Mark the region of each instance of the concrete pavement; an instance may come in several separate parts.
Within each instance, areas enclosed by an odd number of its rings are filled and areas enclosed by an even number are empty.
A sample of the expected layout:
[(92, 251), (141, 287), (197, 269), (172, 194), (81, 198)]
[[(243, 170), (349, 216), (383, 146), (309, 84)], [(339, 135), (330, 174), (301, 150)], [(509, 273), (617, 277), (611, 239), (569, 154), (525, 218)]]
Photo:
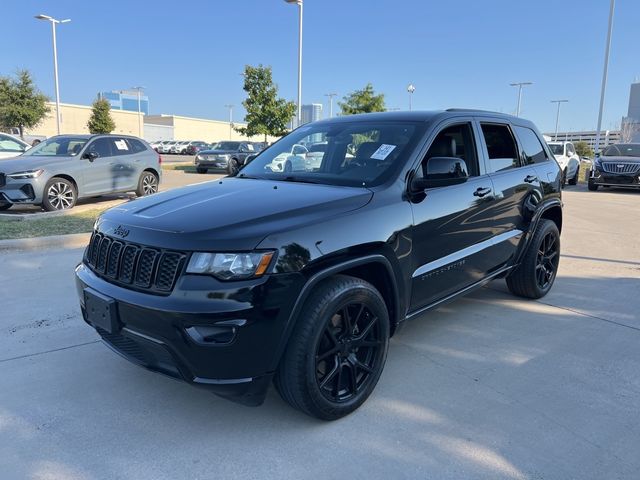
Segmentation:
[(317, 422), (287, 407), (272, 389), (263, 407), (249, 408), (230, 403), (205, 392), (135, 367), (111, 352), (81, 320), (73, 285), (72, 268), (80, 259), (82, 249), (0, 253), (0, 305), (0, 479), (74, 479), (283, 478), (450, 479), (470, 478), (591, 479), (640, 479), (640, 314), (640, 193), (603, 191), (594, 193), (570, 186), (563, 195), (566, 204), (559, 277), (551, 293), (539, 301), (526, 301), (510, 296), (501, 281), (411, 322), (392, 340), (387, 365), (375, 392), (360, 410), (339, 422)]

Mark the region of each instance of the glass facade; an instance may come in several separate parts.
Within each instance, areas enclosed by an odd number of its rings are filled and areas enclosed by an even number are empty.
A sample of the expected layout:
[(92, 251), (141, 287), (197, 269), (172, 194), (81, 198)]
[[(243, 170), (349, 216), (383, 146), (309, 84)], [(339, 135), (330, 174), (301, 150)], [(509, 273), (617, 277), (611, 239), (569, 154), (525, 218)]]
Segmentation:
[[(136, 92), (126, 92), (112, 91), (110, 92), (100, 92), (98, 95), (99, 98), (103, 98), (109, 101), (112, 109), (117, 110), (124, 110), (138, 112), (138, 97)], [(141, 95), (140, 100), (140, 111), (146, 115), (149, 115), (149, 98), (145, 95)]]

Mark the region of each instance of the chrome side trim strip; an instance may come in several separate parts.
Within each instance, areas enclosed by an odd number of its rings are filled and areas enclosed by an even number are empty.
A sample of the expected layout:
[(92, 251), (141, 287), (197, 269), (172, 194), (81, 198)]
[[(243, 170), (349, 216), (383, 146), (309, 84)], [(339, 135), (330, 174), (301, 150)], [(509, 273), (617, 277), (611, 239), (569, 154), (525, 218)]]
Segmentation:
[(414, 271), (412, 278), (415, 278), (426, 274), (432, 271), (443, 267), (449, 264), (454, 263), (479, 252), (493, 246), (523, 234), (522, 230), (514, 229), (468, 247), (448, 255), (442, 258), (423, 265)]

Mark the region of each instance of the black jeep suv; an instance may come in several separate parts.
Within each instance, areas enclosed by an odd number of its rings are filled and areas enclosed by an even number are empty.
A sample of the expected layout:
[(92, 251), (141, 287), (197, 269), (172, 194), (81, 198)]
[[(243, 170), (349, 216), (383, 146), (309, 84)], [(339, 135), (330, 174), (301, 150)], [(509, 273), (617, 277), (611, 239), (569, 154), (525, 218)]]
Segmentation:
[[(248, 405), (261, 405), (272, 380), (283, 398), (294, 407), (322, 419), (337, 419), (357, 409), (372, 392), (385, 364), (389, 339), (404, 322), (496, 278), (506, 277), (508, 288), (519, 297), (540, 298), (550, 290), (558, 268), (562, 219), (559, 164), (531, 122), (495, 113), (466, 110), (435, 112), (399, 112), (345, 116), (300, 127), (260, 154), (236, 176), (165, 192), (115, 207), (101, 215), (76, 275), (83, 316), (111, 348), (132, 361)], [(313, 162), (292, 153), (294, 145), (326, 141), (324, 154)]]

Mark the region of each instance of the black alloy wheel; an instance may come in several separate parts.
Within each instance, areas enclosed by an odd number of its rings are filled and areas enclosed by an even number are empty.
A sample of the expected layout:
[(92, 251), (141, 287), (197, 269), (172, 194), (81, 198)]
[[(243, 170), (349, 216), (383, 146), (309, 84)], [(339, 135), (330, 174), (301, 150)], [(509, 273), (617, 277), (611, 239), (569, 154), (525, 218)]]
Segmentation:
[(342, 275), (337, 275), (324, 280), (316, 286), (297, 316), (296, 325), (292, 333), (274, 379), (275, 386), (284, 400), (292, 406), (311, 416), (324, 420), (335, 420), (351, 413), (364, 403), (376, 386), (385, 364), (388, 346), (390, 324), (388, 310), (383, 298), (373, 285), (359, 278)]
[(380, 351), (383, 347), (383, 337), (384, 333), (380, 325), (379, 319), (365, 304), (354, 302), (345, 306), (331, 316), (326, 323), (322, 338), (318, 345), (315, 358), (316, 368), (316, 381), (319, 389), (326, 398), (333, 402), (344, 402), (357, 396), (365, 387), (378, 367), (377, 363), (380, 361)]
[(538, 250), (536, 265), (536, 280), (539, 288), (545, 290), (553, 281), (557, 271), (559, 260), (559, 240), (555, 233), (551, 231), (544, 236)]
[(547, 294), (555, 281), (560, 259), (560, 234), (556, 223), (549, 219), (544, 218), (539, 221), (533, 236), (520, 263), (506, 278), (506, 282), (509, 289), (515, 295), (528, 298), (538, 299)]

